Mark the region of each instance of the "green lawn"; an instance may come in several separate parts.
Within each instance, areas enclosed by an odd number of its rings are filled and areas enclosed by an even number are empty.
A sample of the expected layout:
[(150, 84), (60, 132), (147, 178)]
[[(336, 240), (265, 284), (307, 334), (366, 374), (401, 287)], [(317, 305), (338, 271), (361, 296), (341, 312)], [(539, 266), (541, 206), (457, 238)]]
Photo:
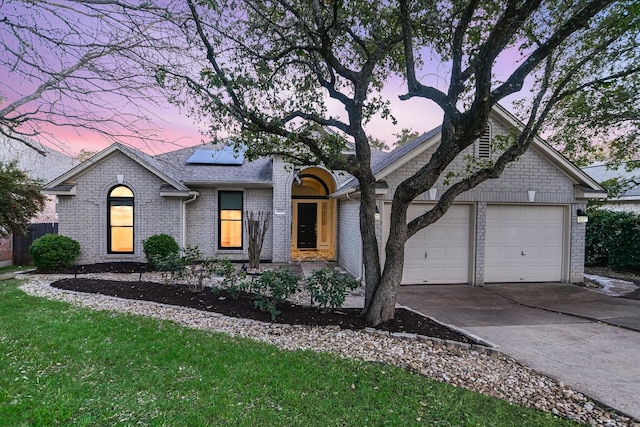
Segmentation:
[(34, 266), (12, 266), (14, 265), (10, 266), (0, 267), (0, 274), (20, 271), (36, 269), (35, 268)]
[(326, 354), (281, 351), (272, 346), (204, 331), (193, 330), (168, 322), (135, 316), (93, 311), (26, 295), (17, 289), (18, 280), (0, 282), (0, 417), (2, 426), (157, 425), (180, 426), (378, 426), (432, 425), (445, 426), (483, 425), (573, 425), (569, 421), (434, 381), (398, 368), (342, 359)]

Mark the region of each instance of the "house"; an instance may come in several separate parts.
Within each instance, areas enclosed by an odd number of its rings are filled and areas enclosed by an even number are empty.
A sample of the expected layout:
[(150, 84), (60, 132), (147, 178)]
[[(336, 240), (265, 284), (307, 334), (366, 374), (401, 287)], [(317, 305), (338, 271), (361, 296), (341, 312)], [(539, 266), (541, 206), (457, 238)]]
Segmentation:
[[(29, 143), (43, 151), (45, 155), (39, 153), (35, 150), (21, 142), (4, 137), (0, 141), (0, 162), (7, 163), (13, 160), (17, 161), (18, 167), (34, 179), (38, 179), (45, 183), (60, 175), (79, 163), (67, 155), (30, 139)], [(48, 223), (53, 224), (57, 223), (56, 214), (56, 207), (57, 197), (49, 196), (44, 208), (38, 215), (31, 220), (32, 224)], [(13, 265), (13, 236), (0, 240), (0, 266)]]
[(636, 169), (627, 170), (627, 162), (623, 162), (615, 165), (601, 164), (595, 164), (582, 168), (583, 171), (600, 184), (616, 181), (621, 191), (614, 197), (607, 198), (601, 205), (602, 208), (614, 211), (618, 211), (640, 213), (640, 172)]
[[(319, 258), (334, 259), (355, 278), (362, 278), (362, 251), (359, 233), (359, 193), (356, 179), (343, 172), (333, 172), (321, 167), (291, 168), (278, 155), (248, 162), (241, 154), (206, 146), (189, 147), (152, 157), (122, 144), (114, 144), (46, 185), (43, 192), (59, 196), (59, 233), (75, 239), (82, 245), (79, 263), (118, 261), (145, 261), (141, 241), (155, 233), (171, 234), (181, 246), (197, 246), (205, 255), (240, 260), (247, 260), (247, 243), (242, 220), (246, 211), (272, 211), (273, 218), (261, 255), (263, 261), (288, 262), (310, 253)], [(583, 272), (585, 225), (576, 221), (577, 211), (585, 209), (588, 198), (603, 197), (603, 188), (540, 139), (536, 139), (530, 150), (521, 157), (517, 165), (507, 169), (501, 178), (489, 181), (460, 196), (447, 214), (438, 222), (412, 237), (407, 243), (403, 283), (465, 283), (479, 285), (489, 282), (581, 281)], [(375, 152), (373, 166), (378, 182), (377, 231), (381, 254), (387, 237), (390, 203), (395, 187), (428, 159), (439, 143), (440, 131), (436, 129), (389, 153)], [(466, 155), (490, 157), (492, 138), (522, 124), (498, 106), (492, 113), (487, 133), (455, 161), (451, 168), (464, 168)], [(436, 186), (419, 197), (410, 207), (410, 215), (415, 216), (430, 207), (447, 186), (440, 180)]]

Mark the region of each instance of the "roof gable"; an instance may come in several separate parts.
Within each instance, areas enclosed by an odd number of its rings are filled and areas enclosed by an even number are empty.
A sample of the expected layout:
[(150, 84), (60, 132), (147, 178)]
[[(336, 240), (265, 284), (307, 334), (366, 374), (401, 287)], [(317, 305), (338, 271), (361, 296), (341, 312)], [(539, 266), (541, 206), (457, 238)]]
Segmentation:
[(162, 171), (154, 158), (137, 150), (119, 143), (115, 143), (63, 174), (46, 184), (43, 189), (43, 192), (51, 194), (70, 195), (74, 194), (75, 186), (71, 187), (67, 184), (74, 182), (78, 176), (90, 170), (103, 161), (118, 151), (163, 181), (172, 188), (175, 195), (187, 195), (193, 192), (190, 189), (171, 176)]
[[(441, 127), (439, 126), (418, 137), (401, 147), (394, 150), (371, 167), (377, 181), (383, 180), (392, 173), (429, 149), (439, 144), (441, 140)], [(604, 191), (598, 183), (538, 136), (533, 139), (531, 147), (539, 153), (572, 180), (575, 184), (586, 187), (584, 192), (598, 194)], [(491, 113), (491, 117), (508, 127), (522, 128), (523, 124), (519, 120), (497, 103)], [(343, 185), (333, 196), (338, 196), (357, 191), (358, 181), (354, 178)]]

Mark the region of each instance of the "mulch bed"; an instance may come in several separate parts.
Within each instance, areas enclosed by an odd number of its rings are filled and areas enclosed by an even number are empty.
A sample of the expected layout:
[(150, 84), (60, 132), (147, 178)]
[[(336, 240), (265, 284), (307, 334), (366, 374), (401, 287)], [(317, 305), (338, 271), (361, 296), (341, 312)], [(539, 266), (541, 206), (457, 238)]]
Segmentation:
[[(149, 301), (219, 313), (233, 317), (252, 319), (264, 322), (272, 322), (269, 313), (257, 309), (250, 294), (242, 293), (234, 299), (226, 290), (213, 290), (207, 287), (203, 292), (194, 293), (185, 286), (178, 285), (174, 286), (149, 281), (128, 281), (106, 280), (82, 277), (82, 273), (118, 272), (123, 273), (140, 273), (141, 265), (131, 264), (109, 264), (86, 266), (82, 269), (73, 268), (63, 272), (74, 274), (78, 273), (75, 278), (62, 279), (52, 283), (53, 287), (74, 291), (107, 295), (128, 299)], [(288, 302), (277, 306), (281, 312), (275, 323), (317, 326), (335, 326), (342, 329), (361, 330), (368, 326), (360, 316), (361, 309), (345, 308), (324, 313), (312, 307), (298, 305)], [(380, 325), (376, 329), (393, 332), (415, 333), (421, 335), (466, 343), (476, 343), (472, 339), (456, 331), (409, 310), (397, 309), (393, 320)]]

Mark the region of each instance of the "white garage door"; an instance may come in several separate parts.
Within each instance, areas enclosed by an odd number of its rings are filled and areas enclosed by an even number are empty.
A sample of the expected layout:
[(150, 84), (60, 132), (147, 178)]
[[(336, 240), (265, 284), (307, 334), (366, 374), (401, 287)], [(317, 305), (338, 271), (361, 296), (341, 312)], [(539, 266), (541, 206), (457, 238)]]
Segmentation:
[[(465, 283), (469, 282), (470, 225), (471, 209), (470, 205), (454, 205), (449, 210), (440, 220), (417, 233), (408, 240), (405, 246), (405, 261), (402, 280), (402, 284), (444, 284)], [(431, 205), (413, 204), (408, 211), (408, 220), (413, 219), (430, 209)]]
[(526, 206), (488, 205), (486, 219), (485, 268), (485, 282), (528, 282), (561, 281), (562, 277), (565, 208), (560, 206)]

